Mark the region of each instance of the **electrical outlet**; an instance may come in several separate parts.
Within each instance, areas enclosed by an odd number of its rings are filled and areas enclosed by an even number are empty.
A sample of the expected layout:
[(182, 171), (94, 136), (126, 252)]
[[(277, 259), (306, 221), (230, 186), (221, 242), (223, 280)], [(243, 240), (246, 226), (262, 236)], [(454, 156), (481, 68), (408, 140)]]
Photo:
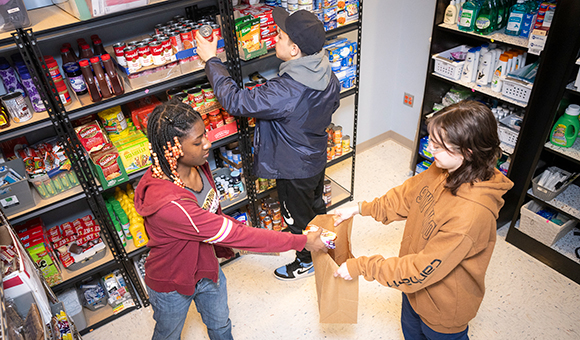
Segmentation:
[(414, 96), (408, 93), (404, 93), (404, 104), (408, 106), (413, 107), (414, 97)]

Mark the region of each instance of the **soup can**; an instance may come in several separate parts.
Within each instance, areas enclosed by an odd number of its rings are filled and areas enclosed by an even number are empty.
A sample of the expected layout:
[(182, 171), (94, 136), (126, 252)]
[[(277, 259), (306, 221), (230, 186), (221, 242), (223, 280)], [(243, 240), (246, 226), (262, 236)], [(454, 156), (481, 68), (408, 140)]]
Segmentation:
[(141, 68), (141, 64), (137, 47), (133, 45), (129, 45), (131, 46), (127, 46), (124, 50), (124, 54), (127, 64), (127, 66), (130, 72), (134, 72), (139, 69)]
[(183, 50), (183, 46), (181, 40), (180, 33), (174, 32), (172, 32), (168, 34), (168, 37), (170, 40), (173, 51), (173, 54), (176, 54), (178, 52)]
[(116, 59), (118, 64), (124, 67), (128, 66), (127, 65), (127, 62), (125, 58), (124, 51), (125, 47), (126, 49), (126, 44), (123, 42), (118, 42), (113, 45), (113, 47)]
[(2, 97), (1, 100), (8, 112), (14, 122), (17, 123), (25, 122), (32, 118), (32, 112), (30, 111), (23, 95), (21, 92), (12, 92)]
[(153, 65), (153, 61), (148, 43), (140, 42), (142, 43), (137, 44), (137, 48), (140, 62), (141, 66), (145, 67)]
[(180, 36), (184, 50), (191, 49), (196, 46), (194, 44), (194, 39), (192, 34), (192, 30), (189, 28), (185, 28), (180, 30)]
[(163, 55), (164, 59), (168, 62), (171, 61), (173, 55), (174, 55), (172, 47), (172, 43), (168, 37), (164, 36), (158, 40), (161, 44), (163, 48)]
[(149, 47), (151, 52), (151, 55), (153, 60), (153, 64), (157, 66), (162, 65), (165, 63), (165, 59), (163, 55), (163, 47), (161, 43), (156, 41), (154, 41), (149, 43)]

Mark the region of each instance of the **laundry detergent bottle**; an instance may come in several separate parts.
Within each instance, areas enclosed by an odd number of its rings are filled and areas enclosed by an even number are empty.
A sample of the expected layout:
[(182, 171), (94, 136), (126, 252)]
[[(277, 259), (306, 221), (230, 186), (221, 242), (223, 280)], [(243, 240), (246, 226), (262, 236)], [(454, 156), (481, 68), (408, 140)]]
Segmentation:
[(575, 104), (570, 104), (567, 108), (565, 112), (556, 122), (552, 130), (550, 140), (552, 144), (563, 147), (571, 147), (574, 143), (578, 135), (580, 128), (580, 124), (578, 116), (580, 115), (580, 106)]

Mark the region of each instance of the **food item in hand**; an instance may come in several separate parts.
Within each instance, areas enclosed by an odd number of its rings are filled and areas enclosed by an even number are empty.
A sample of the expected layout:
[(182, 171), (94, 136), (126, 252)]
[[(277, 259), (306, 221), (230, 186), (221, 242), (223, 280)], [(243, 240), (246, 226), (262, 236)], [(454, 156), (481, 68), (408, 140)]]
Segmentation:
[[(333, 232), (326, 229), (322, 228), (321, 241), (325, 244), (327, 248), (331, 249), (335, 249), (336, 248), (335, 241), (337, 237), (337, 234)], [(304, 231), (303, 230), (303, 234), (306, 234), (310, 232), (315, 232), (321, 227), (319, 227), (315, 225), (308, 225)]]

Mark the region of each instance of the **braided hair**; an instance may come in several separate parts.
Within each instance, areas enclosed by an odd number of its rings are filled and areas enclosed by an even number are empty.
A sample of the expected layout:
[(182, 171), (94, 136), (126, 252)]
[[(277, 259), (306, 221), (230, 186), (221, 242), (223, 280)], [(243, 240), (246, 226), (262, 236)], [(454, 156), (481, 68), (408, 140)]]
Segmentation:
[(174, 98), (163, 104), (156, 107), (149, 116), (147, 120), (147, 135), (149, 140), (152, 157), (156, 154), (161, 171), (169, 178), (173, 178), (172, 169), (169, 161), (165, 156), (168, 144), (174, 144), (175, 137), (180, 138), (186, 135), (193, 127), (197, 121), (202, 121), (201, 115), (190, 106)]

